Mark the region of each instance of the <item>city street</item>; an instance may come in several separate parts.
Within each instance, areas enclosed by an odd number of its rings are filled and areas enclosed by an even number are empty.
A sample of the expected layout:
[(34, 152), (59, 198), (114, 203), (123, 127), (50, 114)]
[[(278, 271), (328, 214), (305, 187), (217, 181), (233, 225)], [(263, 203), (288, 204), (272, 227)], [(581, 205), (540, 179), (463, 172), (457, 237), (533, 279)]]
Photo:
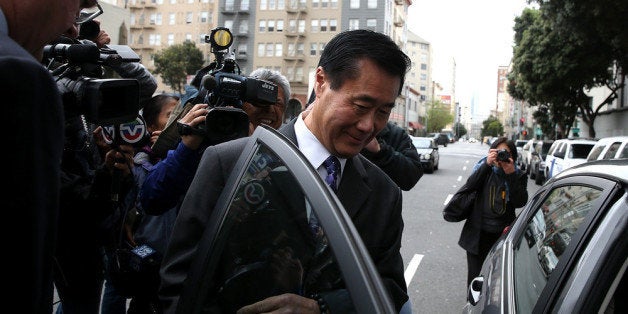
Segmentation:
[[(455, 223), (447, 222), (441, 217), (445, 201), (463, 185), (470, 174), (474, 164), (487, 153), (488, 148), (487, 144), (458, 142), (444, 147), (439, 145), (440, 161), (439, 168), (432, 174), (425, 174), (413, 189), (403, 194), (403, 213), (405, 225), (401, 251), (404, 260), (406, 281), (409, 285), (408, 292), (412, 303), (413, 313), (460, 313), (466, 301), (466, 253), (457, 243), (464, 222)], [(528, 180), (528, 192), (531, 197), (539, 188), (532, 180)]]

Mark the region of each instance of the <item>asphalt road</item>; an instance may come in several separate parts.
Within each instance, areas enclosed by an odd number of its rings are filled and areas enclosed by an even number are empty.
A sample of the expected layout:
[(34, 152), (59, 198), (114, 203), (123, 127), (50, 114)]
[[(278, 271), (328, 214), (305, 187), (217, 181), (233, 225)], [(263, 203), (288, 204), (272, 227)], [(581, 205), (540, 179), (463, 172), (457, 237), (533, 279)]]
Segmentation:
[[(413, 189), (403, 193), (403, 214), (405, 224), (401, 250), (404, 261), (408, 291), (412, 305), (413, 313), (460, 313), (466, 301), (467, 288), (466, 283), (466, 252), (457, 243), (464, 222), (455, 223), (447, 222), (442, 218), (442, 211), (445, 203), (467, 179), (475, 163), (487, 154), (488, 146), (477, 143), (466, 143), (458, 142), (445, 147), (439, 146), (440, 156), (439, 169), (432, 174), (425, 174)], [(539, 189), (532, 180), (528, 180), (528, 191), (530, 197)]]

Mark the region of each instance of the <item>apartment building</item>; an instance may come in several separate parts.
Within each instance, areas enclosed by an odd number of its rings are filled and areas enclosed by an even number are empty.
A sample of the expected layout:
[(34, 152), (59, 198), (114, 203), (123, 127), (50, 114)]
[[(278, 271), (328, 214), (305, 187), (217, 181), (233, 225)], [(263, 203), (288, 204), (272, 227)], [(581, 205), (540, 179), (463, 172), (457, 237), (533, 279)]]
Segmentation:
[[(276, 69), (285, 75), (290, 81), (292, 92), (291, 98), (299, 103), (304, 108), (311, 92), (313, 74), (326, 42), (339, 32), (351, 29), (370, 29), (387, 34), (405, 50), (407, 39), (406, 17), (411, 0), (229, 0), (108, 0), (130, 11), (130, 31), (128, 43), (142, 58), (142, 62), (150, 69), (154, 66), (152, 55), (167, 46), (189, 40), (194, 42), (204, 53), (208, 65), (214, 58), (204, 38), (214, 27), (227, 27), (233, 32), (234, 39), (231, 49), (243, 75), (261, 67)], [(399, 99), (391, 120), (401, 125), (408, 125), (408, 96), (411, 91), (406, 88), (404, 93)], [(169, 87), (161, 82), (158, 91), (169, 91)], [(418, 92), (421, 85), (411, 85)], [(428, 75), (427, 81), (432, 82)], [(429, 84), (424, 87), (429, 90)]]

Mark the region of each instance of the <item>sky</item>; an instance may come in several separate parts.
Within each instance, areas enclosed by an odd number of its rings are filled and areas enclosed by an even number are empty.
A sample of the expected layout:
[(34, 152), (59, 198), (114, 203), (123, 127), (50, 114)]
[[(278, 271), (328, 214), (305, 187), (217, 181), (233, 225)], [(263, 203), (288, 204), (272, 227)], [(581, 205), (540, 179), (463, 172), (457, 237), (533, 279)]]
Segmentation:
[(408, 29), (431, 44), (433, 57), (432, 80), (440, 83), (450, 91), (453, 59), (456, 64), (456, 100), (463, 106), (470, 106), (473, 97), (477, 106), (476, 113), (487, 116), (490, 108), (495, 108), (497, 84), (497, 66), (508, 66), (512, 55), (514, 18), (519, 15), (527, 5), (525, 0), (413, 0), (409, 8), (407, 21)]

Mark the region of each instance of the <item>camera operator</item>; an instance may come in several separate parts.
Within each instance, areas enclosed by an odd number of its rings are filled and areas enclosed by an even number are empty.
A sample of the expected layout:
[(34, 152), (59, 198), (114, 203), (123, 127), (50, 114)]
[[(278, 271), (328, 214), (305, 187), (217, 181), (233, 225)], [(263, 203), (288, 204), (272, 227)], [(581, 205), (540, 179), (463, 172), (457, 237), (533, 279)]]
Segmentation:
[[(118, 222), (124, 218), (123, 212), (133, 204), (137, 194), (132, 174), (134, 147), (119, 141), (112, 144), (105, 144), (101, 136), (103, 128), (88, 120), (82, 114), (66, 117), (66, 147), (62, 162), (63, 183), (59, 224), (60, 228), (57, 244), (55, 280), (61, 302), (57, 313), (98, 313), (100, 304), (103, 281), (105, 251), (103, 246), (111, 247), (120, 231)], [(157, 86), (155, 78), (138, 62), (119, 62), (105, 65), (120, 77), (137, 80), (139, 87), (139, 103), (134, 103), (136, 109), (151, 97)], [(79, 29), (88, 21), (83, 20), (64, 33), (67, 36), (59, 41), (73, 45), (96, 45), (101, 49), (111, 41), (105, 31), (100, 31), (95, 43), (88, 40), (78, 41), (75, 37), (80, 33)], [(86, 65), (101, 69), (100, 64), (96, 63)]]
[(3, 248), (11, 252), (21, 252), (8, 260), (7, 268), (16, 273), (19, 282), (10, 283), (9, 300), (21, 305), (21, 311), (31, 313), (50, 313), (52, 309), (53, 292), (52, 275), (54, 246), (58, 228), (56, 224), (59, 207), (60, 163), (63, 147), (63, 111), (59, 92), (49, 72), (40, 63), (44, 46), (72, 25), (81, 7), (93, 6), (96, 1), (60, 0), (27, 1), (21, 0), (2, 0), (0, 4), (0, 88), (8, 124), (3, 127), (12, 134), (5, 144), (12, 149), (11, 163), (8, 169), (9, 187), (3, 194), (9, 203), (4, 218), (11, 222), (25, 222), (21, 227), (21, 234), (27, 238), (16, 241), (7, 236)]

